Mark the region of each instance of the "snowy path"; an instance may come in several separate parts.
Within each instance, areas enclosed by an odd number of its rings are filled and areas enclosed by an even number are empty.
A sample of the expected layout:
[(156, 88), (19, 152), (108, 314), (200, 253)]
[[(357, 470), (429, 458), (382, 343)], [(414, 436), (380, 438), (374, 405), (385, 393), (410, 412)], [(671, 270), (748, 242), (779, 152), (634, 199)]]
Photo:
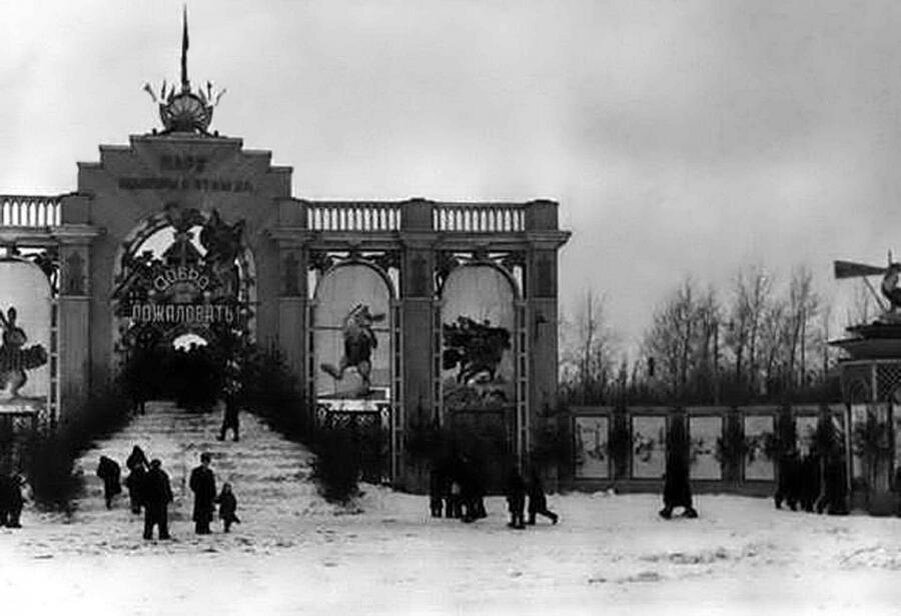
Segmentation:
[(141, 520), (128, 512), (124, 497), (113, 512), (103, 510), (99, 482), (89, 477), (89, 492), (71, 523), (27, 511), (22, 531), (0, 529), (0, 598), (18, 614), (59, 612), (69, 614), (298, 614), (624, 614), (651, 609), (680, 614), (901, 614), (901, 519), (855, 516), (837, 518), (774, 510), (769, 500), (727, 496), (697, 497), (701, 519), (662, 521), (656, 515), (660, 499), (653, 495), (552, 495), (549, 505), (563, 516), (558, 527), (543, 523), (524, 532), (506, 529), (503, 499), (488, 499), (489, 518), (471, 525), (427, 518), (427, 499), (368, 486), (361, 515), (340, 515), (318, 498), (307, 480), (309, 453), (280, 439), (248, 416), (242, 417), (247, 436), (239, 443), (214, 441), (218, 417), (189, 416), (158, 408), (85, 457), (85, 474), (92, 473), (102, 451), (123, 459), (136, 441), (163, 460), (176, 492), (201, 449), (211, 449), (219, 481), (229, 478), (235, 483), (243, 523), (232, 534), (195, 537), (190, 530), (190, 498), (181, 493), (173, 514), (174, 543), (141, 541)]

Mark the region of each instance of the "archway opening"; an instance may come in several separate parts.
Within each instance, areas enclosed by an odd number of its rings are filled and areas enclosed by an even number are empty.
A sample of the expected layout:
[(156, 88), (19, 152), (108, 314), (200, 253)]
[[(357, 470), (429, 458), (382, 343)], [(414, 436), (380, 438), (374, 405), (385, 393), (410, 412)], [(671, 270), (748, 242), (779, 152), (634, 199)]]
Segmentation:
[(181, 407), (195, 411), (211, 411), (227, 391), (235, 389), (226, 381), (236, 378), (235, 371), (252, 343), (252, 262), (243, 243), (243, 220), (230, 224), (222, 220), (217, 211), (184, 210), (177, 204), (168, 204), (164, 214), (145, 222), (123, 246), (113, 297), (120, 379), (138, 410), (143, 411), (148, 400), (171, 400)]

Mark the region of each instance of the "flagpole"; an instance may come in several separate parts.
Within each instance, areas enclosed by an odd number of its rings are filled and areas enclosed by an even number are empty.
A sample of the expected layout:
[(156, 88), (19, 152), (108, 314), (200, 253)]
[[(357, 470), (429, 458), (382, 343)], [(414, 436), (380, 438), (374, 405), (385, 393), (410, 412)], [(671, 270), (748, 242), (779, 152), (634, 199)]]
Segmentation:
[(187, 74), (187, 53), (189, 45), (187, 20), (186, 3), (183, 6), (183, 35), (181, 61), (181, 72), (182, 92), (186, 92), (190, 91), (190, 83)]

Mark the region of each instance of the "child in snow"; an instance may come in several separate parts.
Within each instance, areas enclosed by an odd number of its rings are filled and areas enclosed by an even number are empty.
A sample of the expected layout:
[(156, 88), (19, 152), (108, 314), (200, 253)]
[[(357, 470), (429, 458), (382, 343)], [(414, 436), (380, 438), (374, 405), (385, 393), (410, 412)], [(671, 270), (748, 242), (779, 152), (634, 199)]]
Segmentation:
[(236, 511), (237, 503), (230, 483), (227, 482), (223, 484), (222, 490), (214, 501), (219, 504), (219, 516), (222, 520), (225, 534), (229, 532), (231, 524), (240, 522), (236, 515)]

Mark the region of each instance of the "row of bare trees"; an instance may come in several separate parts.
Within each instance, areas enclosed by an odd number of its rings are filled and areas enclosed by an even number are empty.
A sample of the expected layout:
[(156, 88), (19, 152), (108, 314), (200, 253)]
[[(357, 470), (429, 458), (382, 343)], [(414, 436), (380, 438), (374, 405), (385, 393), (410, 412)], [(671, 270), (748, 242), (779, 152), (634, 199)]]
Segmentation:
[(835, 351), (829, 347), (831, 309), (816, 290), (812, 273), (808, 267), (797, 267), (783, 280), (760, 265), (740, 269), (727, 289), (719, 291), (710, 286), (702, 286), (689, 276), (657, 306), (637, 352), (639, 358), (624, 358), (616, 336), (605, 319), (602, 298), (588, 292), (573, 319), (564, 324), (564, 349), (561, 359), (561, 381), (563, 398), (574, 403), (663, 403), (738, 404), (750, 402), (823, 401), (839, 396), (834, 375)]

